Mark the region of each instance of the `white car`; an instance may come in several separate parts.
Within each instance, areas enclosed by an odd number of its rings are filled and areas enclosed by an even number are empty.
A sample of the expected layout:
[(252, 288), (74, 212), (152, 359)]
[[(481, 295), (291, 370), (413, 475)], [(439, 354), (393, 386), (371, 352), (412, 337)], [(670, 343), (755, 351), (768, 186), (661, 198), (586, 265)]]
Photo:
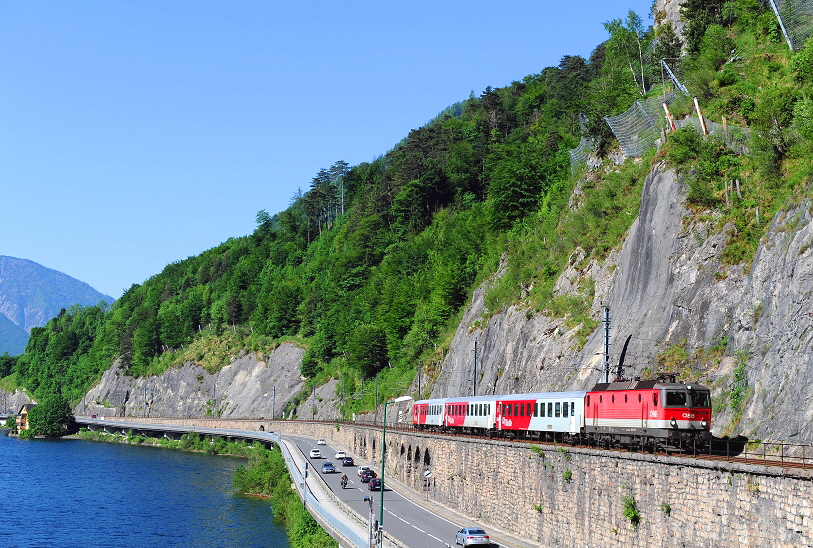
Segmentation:
[(371, 470), (369, 466), (359, 466), (357, 472), (359, 476), (361, 476), (363, 472)]
[(456, 533), (456, 543), (465, 547), (476, 545), (485, 545), (490, 546), (490, 539), (483, 529), (477, 528), (470, 527), (462, 529)]
[(345, 451), (339, 451), (335, 453), (335, 457), (334, 457), (336, 461), (342, 460), (347, 456)]
[(322, 458), (321, 450), (317, 449), (312, 449), (310, 452), (310, 458), (313, 459), (318, 459)]
[(319, 438), (317, 442), (317, 445), (326, 445), (326, 440), (323, 438)]

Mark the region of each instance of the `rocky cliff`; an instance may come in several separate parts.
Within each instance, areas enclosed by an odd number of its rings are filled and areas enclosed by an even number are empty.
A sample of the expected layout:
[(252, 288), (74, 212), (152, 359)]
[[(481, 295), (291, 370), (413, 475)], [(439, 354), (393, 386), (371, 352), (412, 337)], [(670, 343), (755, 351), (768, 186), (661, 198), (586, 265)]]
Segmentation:
[(300, 376), (299, 367), (304, 351), (296, 345), (285, 343), (280, 345), (267, 356), (248, 354), (234, 357), (230, 364), (211, 375), (198, 365), (189, 362), (179, 368), (171, 369), (159, 376), (136, 378), (128, 376), (121, 368), (118, 362), (105, 372), (99, 384), (92, 389), (75, 408), (75, 413), (82, 414), (175, 417), (183, 418), (208, 416), (249, 418), (254, 417), (281, 417), (285, 405), (303, 386), (303, 380)]
[[(741, 433), (755, 437), (813, 441), (813, 402), (811, 346), (813, 321), (809, 300), (813, 285), (813, 233), (809, 203), (776, 215), (751, 265), (724, 266), (720, 259), (730, 226), (717, 229), (713, 215), (692, 215), (685, 207), (686, 189), (674, 171), (656, 167), (646, 179), (639, 215), (620, 248), (601, 263), (592, 262), (582, 268), (578, 249), (556, 286), (561, 295), (575, 290), (585, 276), (595, 281), (594, 318), (601, 318), (603, 303), (611, 309), (611, 361), (615, 367), (626, 344), (624, 364), (627, 377), (656, 372), (658, 357), (683, 356), (680, 372), (711, 385), (718, 405), (724, 409), (714, 420), (716, 434)], [(477, 394), (589, 388), (600, 379), (603, 356), (603, 327), (595, 330), (580, 349), (575, 328), (569, 330), (562, 319), (546, 317), (518, 304), (484, 321), (483, 287), (477, 290), (442, 364), (432, 397), (471, 393), (474, 376), (473, 349), (478, 341)]]

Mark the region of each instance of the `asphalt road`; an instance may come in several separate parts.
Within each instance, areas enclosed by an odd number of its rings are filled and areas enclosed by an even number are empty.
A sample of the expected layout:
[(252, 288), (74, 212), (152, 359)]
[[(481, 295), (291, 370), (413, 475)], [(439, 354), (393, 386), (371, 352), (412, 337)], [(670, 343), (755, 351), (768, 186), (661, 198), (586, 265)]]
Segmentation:
[[(396, 491), (386, 487), (384, 494), (384, 530), (412, 548), (444, 548), (448, 544), (455, 547), (455, 533), (465, 526), (479, 526), (473, 523), (455, 523), (437, 515), (404, 497)], [(309, 478), (314, 474), (320, 474), (330, 489), (346, 504), (360, 515), (365, 516), (369, 515), (369, 505), (363, 498), (373, 496), (374, 517), (380, 520), (380, 491), (369, 491), (368, 484), (362, 483), (357, 473), (358, 462), (354, 467), (344, 467), (334, 456), (337, 449), (328, 444), (319, 446), (316, 439), (286, 435), (285, 439), (294, 442), (310, 462)], [(337, 473), (321, 473), (324, 462), (332, 462), (336, 467)], [(324, 458), (310, 459), (310, 449), (320, 449)], [(346, 489), (341, 488), (340, 480), (343, 473), (347, 475), (349, 480)], [(373, 470), (380, 476), (381, 469), (372, 465)], [(355, 455), (347, 453), (355, 459)], [(492, 548), (498, 545), (492, 544)]]

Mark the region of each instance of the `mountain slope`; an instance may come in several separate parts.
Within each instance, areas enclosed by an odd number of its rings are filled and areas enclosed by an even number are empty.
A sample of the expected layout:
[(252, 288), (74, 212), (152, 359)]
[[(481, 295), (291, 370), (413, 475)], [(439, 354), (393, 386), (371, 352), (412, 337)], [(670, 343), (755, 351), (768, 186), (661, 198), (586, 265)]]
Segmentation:
[(58, 271), (48, 268), (29, 260), (0, 255), (0, 312), (16, 330), (4, 321), (0, 322), (0, 354), (7, 352), (12, 355), (21, 354), (25, 348), (25, 343), (32, 328), (43, 326), (62, 309), (77, 304), (85, 306), (98, 304), (101, 300), (111, 304), (114, 299), (97, 291), (87, 284)]

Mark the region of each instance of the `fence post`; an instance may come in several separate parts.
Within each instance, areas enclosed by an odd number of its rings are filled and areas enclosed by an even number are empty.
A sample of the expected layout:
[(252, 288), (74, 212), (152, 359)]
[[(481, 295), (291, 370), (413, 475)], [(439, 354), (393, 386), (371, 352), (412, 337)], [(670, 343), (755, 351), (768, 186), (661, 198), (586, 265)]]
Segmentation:
[(702, 130), (704, 136), (708, 135), (708, 132), (705, 121), (696, 96), (693, 99), (694, 103), (700, 122)]

